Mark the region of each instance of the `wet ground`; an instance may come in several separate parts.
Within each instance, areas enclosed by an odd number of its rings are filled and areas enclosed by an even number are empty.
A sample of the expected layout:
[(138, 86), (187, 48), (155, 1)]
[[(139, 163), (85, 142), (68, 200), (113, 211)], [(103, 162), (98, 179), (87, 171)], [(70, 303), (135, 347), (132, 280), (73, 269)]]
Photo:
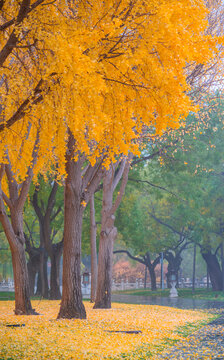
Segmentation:
[(112, 301), (116, 302), (120, 302), (130, 304), (156, 305), (164, 306), (173, 307), (181, 309), (224, 309), (224, 302), (217, 301), (203, 300), (196, 299), (180, 298), (181, 297), (176, 298), (149, 296), (128, 295), (122, 294), (113, 294), (112, 297)]

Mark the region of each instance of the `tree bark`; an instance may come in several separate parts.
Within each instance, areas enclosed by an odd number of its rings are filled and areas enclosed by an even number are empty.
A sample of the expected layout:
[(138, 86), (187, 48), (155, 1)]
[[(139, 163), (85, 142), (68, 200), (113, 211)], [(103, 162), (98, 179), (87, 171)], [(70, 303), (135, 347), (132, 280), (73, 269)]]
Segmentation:
[(102, 230), (100, 236), (99, 254), (98, 275), (98, 282), (96, 299), (94, 309), (101, 308), (108, 309), (106, 308), (111, 308), (111, 299), (112, 277), (112, 265), (113, 251), (114, 241), (117, 235), (117, 231), (116, 227), (110, 226), (112, 227), (106, 227), (105, 230)]
[(176, 286), (178, 289), (179, 285), (179, 271), (182, 260), (182, 256), (181, 258), (180, 253), (182, 251), (179, 251), (175, 254), (169, 251), (167, 251), (164, 253), (164, 257), (168, 262), (168, 271), (166, 275), (167, 277), (167, 287), (171, 289), (171, 285), (169, 280), (170, 278), (171, 273), (174, 272), (176, 277)]
[(97, 286), (97, 290), (96, 299), (94, 307), (95, 309), (100, 308), (111, 308), (111, 298), (112, 276), (112, 262), (114, 241), (117, 235), (117, 230), (114, 225), (115, 217), (111, 212), (113, 204), (113, 167), (111, 167), (106, 173), (104, 177), (103, 184), (103, 199), (102, 208), (101, 229), (99, 247), (98, 272)]
[(221, 245), (221, 263), (222, 277), (222, 291), (224, 291), (224, 255), (223, 246), (223, 242)]
[(63, 261), (63, 282), (62, 299), (58, 318), (77, 318), (86, 319), (86, 312), (82, 301), (81, 280), (81, 243), (82, 225), (83, 213), (85, 205), (82, 202), (82, 197), (81, 186), (82, 182), (81, 171), (81, 165), (79, 161), (74, 162), (73, 157), (73, 152), (74, 140), (70, 133), (70, 136), (68, 146), (69, 153), (68, 151), (66, 158), (66, 169), (67, 177), (65, 181), (65, 192), (64, 199), (65, 203), (64, 216), (64, 238)]
[(28, 275), (26, 260), (24, 247), (22, 244), (18, 244), (17, 248), (12, 248), (12, 262), (14, 275), (15, 293), (15, 309), (14, 311), (16, 315), (27, 315), (34, 314), (35, 312), (31, 305), (30, 298), (29, 280)]
[(22, 211), (19, 211), (15, 206), (13, 210), (11, 208), (11, 224), (5, 210), (5, 207), (1, 195), (0, 197), (0, 219), (10, 246), (12, 259), (13, 271), (14, 275), (15, 295), (15, 309), (14, 311), (16, 315), (26, 315), (35, 314), (35, 310), (31, 308), (30, 295), (29, 280), (26, 260), (25, 251), (25, 240), (23, 232), (23, 221)]
[(202, 251), (202, 256), (206, 262), (210, 279), (211, 281), (213, 291), (221, 291), (222, 289), (222, 272), (218, 261), (217, 256), (210, 251), (207, 251), (206, 253)]
[[(42, 288), (41, 292), (43, 297), (48, 298), (48, 295), (50, 295), (50, 299), (60, 299), (61, 297), (59, 285), (59, 269), (61, 253), (62, 253), (63, 241), (57, 244), (52, 244), (53, 240), (51, 236), (52, 231), (51, 230), (52, 213), (54, 209), (56, 195), (58, 188), (58, 184), (54, 181), (47, 203), (46, 207), (38, 205), (38, 198), (39, 188), (36, 188), (33, 197), (32, 201), (33, 207), (35, 211), (38, 218), (40, 229), (40, 242), (44, 252), (42, 255), (41, 268), (41, 273), (40, 271), (41, 278)], [(46, 256), (46, 252), (50, 258), (51, 262), (50, 285), (50, 292), (48, 286), (48, 282), (46, 278), (45, 265), (44, 256)], [(61, 211), (59, 207), (55, 214), (57, 214)]]
[(145, 266), (145, 270), (144, 283), (144, 289), (146, 289), (147, 285), (147, 266)]
[(151, 253), (147, 252), (144, 257), (144, 260), (149, 271), (151, 283), (151, 289), (152, 291), (156, 291), (157, 289), (156, 278), (155, 269), (158, 264), (159, 264), (160, 260), (160, 256), (157, 256), (152, 262), (151, 259), (150, 254)]
[(54, 299), (57, 300), (61, 299), (61, 296), (59, 279), (60, 261), (62, 253), (63, 247), (63, 241), (61, 241), (61, 242), (57, 244), (53, 244), (53, 253), (51, 257), (51, 264), (50, 283), (50, 299)]
[(97, 224), (96, 226), (95, 215), (94, 197), (94, 193), (90, 198), (90, 232), (91, 252), (91, 298), (91, 302), (95, 302), (96, 298), (97, 282), (97, 255), (96, 240)]
[(38, 251), (34, 251), (31, 253), (29, 253), (29, 260), (27, 264), (29, 280), (30, 288), (30, 295), (33, 296), (35, 291), (35, 284), (36, 276), (38, 273), (40, 266), (40, 255)]
[(155, 270), (151, 265), (149, 268), (148, 266), (151, 282), (151, 289), (152, 291), (156, 291), (157, 290), (156, 279)]
[(196, 244), (194, 244), (193, 260), (193, 268), (192, 283), (192, 290), (194, 293), (195, 289), (195, 283), (196, 267)]
[[(101, 229), (99, 248), (98, 265), (97, 293), (94, 308), (111, 308), (112, 274), (112, 261), (114, 241), (115, 241), (117, 234), (117, 229), (114, 225), (115, 217), (114, 215), (123, 197), (128, 179), (128, 175), (130, 166), (130, 161), (134, 155), (129, 154), (129, 156), (124, 158), (116, 164), (111, 164), (109, 170), (108, 169), (104, 175), (103, 182), (103, 199), (102, 206)], [(121, 179), (122, 179), (119, 191), (114, 202), (113, 201), (113, 194)]]

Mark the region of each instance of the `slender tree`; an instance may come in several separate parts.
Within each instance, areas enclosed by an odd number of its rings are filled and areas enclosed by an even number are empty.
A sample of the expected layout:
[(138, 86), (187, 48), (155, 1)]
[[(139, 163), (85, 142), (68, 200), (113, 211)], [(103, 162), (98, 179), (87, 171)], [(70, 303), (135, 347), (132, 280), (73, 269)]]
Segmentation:
[(97, 227), (95, 217), (94, 195), (93, 193), (90, 197), (90, 202), (89, 200), (90, 206), (90, 232), (91, 252), (91, 302), (95, 302), (96, 298), (97, 284), (97, 275), (98, 271), (97, 258), (96, 236), (97, 231)]
[[(102, 206), (101, 229), (99, 247), (98, 273), (97, 290), (96, 299), (94, 308), (110, 308), (111, 306), (112, 271), (112, 262), (114, 241), (115, 241), (117, 234), (117, 229), (114, 224), (115, 220), (115, 213), (122, 199), (128, 179), (128, 175), (130, 166), (130, 162), (133, 156), (130, 154), (129, 156), (124, 158), (119, 162), (119, 161), (115, 164), (111, 164), (110, 169), (106, 171), (103, 180), (103, 197)], [(119, 191), (114, 201), (113, 199), (113, 195), (121, 179), (122, 179)]]

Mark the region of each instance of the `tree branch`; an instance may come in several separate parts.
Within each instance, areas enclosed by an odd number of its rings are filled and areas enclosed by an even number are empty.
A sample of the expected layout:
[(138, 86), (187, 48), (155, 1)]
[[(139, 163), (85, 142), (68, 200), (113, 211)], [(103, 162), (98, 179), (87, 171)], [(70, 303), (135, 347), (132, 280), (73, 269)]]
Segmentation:
[(40, 96), (41, 90), (41, 85), (43, 84), (43, 80), (41, 79), (36, 86), (33, 91), (34, 95), (31, 98), (29, 97), (22, 103), (14, 114), (5, 122), (0, 124), (0, 132), (1, 132), (7, 128), (9, 128), (15, 123), (25, 116), (26, 113), (29, 106), (38, 104), (40, 102), (43, 100), (43, 96), (41, 94)]
[(122, 159), (119, 165), (120, 165), (117, 172), (115, 173), (113, 183), (113, 192), (114, 192), (119, 182), (120, 181), (124, 171), (126, 162), (127, 160), (126, 156), (125, 158)]
[(49, 196), (46, 210), (45, 215), (45, 217), (50, 217), (51, 213), (52, 213), (55, 202), (55, 199), (58, 188), (58, 184), (55, 180), (52, 188), (51, 191), (51, 192)]
[(30, 186), (33, 176), (33, 169), (36, 163), (38, 155), (39, 145), (39, 139), (40, 129), (37, 130), (36, 139), (34, 145), (32, 156), (32, 163), (29, 167), (27, 171), (27, 176), (25, 180), (22, 184), (22, 185), (18, 199), (18, 205), (21, 209), (23, 207), (26, 200), (26, 198), (28, 194)]
[(155, 220), (162, 225), (166, 226), (168, 228), (173, 232), (179, 235), (183, 234), (170, 225), (164, 222), (148, 211), (148, 214)]
[(176, 194), (169, 190), (161, 186), (157, 185), (154, 184), (146, 180), (143, 180), (131, 178), (129, 176), (129, 180), (134, 182), (141, 183), (145, 183), (151, 186), (165, 191), (174, 196), (180, 200), (183, 201), (187, 201), (183, 199), (182, 199)]
[(54, 215), (53, 213), (53, 215), (50, 219), (51, 222), (54, 220), (61, 211), (62, 209), (60, 206), (55, 213)]
[(114, 254), (119, 253), (126, 253), (130, 258), (143, 264), (146, 265), (145, 261), (139, 258), (132, 255), (131, 254), (129, 251), (125, 250), (117, 250), (113, 251)]
[(122, 198), (124, 194), (128, 179), (128, 176), (130, 168), (130, 162), (133, 157), (133, 154), (130, 153), (125, 163), (125, 168), (124, 168), (122, 180), (121, 185), (119, 191), (117, 195), (117, 197), (110, 211), (110, 215), (109, 216), (113, 215), (119, 206), (121, 202)]
[(35, 190), (31, 201), (32, 203), (37, 216), (40, 220), (41, 224), (43, 221), (43, 215), (41, 209), (38, 204), (38, 189), (36, 188)]

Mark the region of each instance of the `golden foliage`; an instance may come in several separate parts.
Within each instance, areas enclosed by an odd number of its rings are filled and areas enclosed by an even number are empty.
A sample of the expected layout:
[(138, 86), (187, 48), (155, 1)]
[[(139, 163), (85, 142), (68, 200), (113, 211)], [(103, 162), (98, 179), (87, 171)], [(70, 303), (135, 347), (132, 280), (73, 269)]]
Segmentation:
[[(209, 318), (208, 314), (187, 310), (182, 310), (164, 307), (145, 305), (135, 305), (113, 304), (113, 309), (107, 310), (93, 310), (91, 304), (87, 303), (85, 304), (88, 315), (88, 320), (55, 320), (58, 311), (59, 301), (33, 301), (34, 305), (41, 314), (40, 316), (23, 316), (15, 317), (13, 314), (13, 302), (7, 302), (1, 302), (0, 327), (0, 335), (1, 339), (0, 348), (0, 358), (13, 358), (30, 360), (51, 359), (64, 359), (120, 359), (123, 352), (127, 355), (126, 359), (137, 359), (139, 353), (139, 358), (144, 355), (144, 351), (149, 351), (156, 352), (155, 345), (161, 344), (164, 339), (179, 340), (183, 338), (179, 333), (175, 332), (178, 326), (182, 326), (188, 323), (200, 322)], [(115, 333), (107, 331), (124, 331), (139, 330), (143, 333), (136, 334)], [(25, 327), (13, 328), (6, 327), (6, 324), (17, 324), (25, 324)], [(136, 349), (137, 353), (133, 354)]]
[[(187, 93), (189, 89), (184, 68), (186, 64), (196, 63), (205, 64), (217, 53), (217, 38), (205, 34), (207, 25), (207, 11), (203, 0), (179, 0), (177, 5), (175, 0), (148, 1), (140, 0), (131, 1), (127, 0), (85, 1), (68, 2), (56, 0), (53, 4), (45, 2), (29, 14), (22, 23), (11, 25), (10, 29), (1, 32), (1, 44), (5, 45), (13, 28), (20, 40), (0, 71), (3, 108), (1, 115), (3, 123), (10, 119), (24, 100), (29, 99), (23, 119), (16, 123), (1, 136), (0, 150), (1, 162), (5, 161), (4, 152), (6, 145), (15, 170), (20, 178), (25, 178), (25, 169), (31, 162), (32, 147), (37, 127), (41, 127), (39, 159), (35, 172), (44, 171), (56, 162), (61, 175), (65, 175), (65, 156), (68, 127), (74, 135), (76, 150), (87, 155), (92, 163), (103, 154), (109, 155), (109, 161), (118, 154), (138, 151), (137, 140), (144, 127), (154, 128), (159, 133), (168, 127), (177, 127), (179, 121), (194, 109)], [(4, 23), (14, 17), (18, 10), (19, 2), (7, 0), (3, 8), (3, 14), (0, 19)]]

